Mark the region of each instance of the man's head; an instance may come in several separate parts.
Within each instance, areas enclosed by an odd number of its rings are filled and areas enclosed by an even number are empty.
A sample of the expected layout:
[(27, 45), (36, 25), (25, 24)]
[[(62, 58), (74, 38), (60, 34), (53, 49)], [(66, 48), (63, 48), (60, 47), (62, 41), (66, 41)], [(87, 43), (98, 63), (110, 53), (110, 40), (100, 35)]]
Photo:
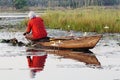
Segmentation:
[(33, 11), (31, 11), (28, 13), (28, 17), (31, 19), (37, 16), (36, 15)]

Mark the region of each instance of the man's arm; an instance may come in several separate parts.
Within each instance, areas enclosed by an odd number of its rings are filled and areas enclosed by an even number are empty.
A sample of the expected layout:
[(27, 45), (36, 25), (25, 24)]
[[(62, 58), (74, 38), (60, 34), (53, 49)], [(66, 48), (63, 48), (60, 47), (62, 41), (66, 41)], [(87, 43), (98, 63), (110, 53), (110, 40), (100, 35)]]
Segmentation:
[(24, 37), (25, 35), (30, 33), (31, 31), (31, 25), (29, 21), (26, 29), (27, 30), (23, 33)]

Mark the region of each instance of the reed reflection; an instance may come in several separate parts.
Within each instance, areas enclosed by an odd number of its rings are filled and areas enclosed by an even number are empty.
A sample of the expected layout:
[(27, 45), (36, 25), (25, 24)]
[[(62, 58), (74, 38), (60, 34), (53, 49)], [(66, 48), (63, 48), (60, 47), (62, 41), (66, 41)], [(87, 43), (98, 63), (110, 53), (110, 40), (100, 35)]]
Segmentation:
[(47, 56), (48, 55), (44, 52), (41, 52), (37, 50), (27, 50), (27, 52), (28, 52), (32, 55), (34, 56), (29, 56), (25, 57), (27, 58), (28, 65), (30, 69), (30, 77), (33, 78), (34, 78), (37, 72), (41, 72), (44, 68)]

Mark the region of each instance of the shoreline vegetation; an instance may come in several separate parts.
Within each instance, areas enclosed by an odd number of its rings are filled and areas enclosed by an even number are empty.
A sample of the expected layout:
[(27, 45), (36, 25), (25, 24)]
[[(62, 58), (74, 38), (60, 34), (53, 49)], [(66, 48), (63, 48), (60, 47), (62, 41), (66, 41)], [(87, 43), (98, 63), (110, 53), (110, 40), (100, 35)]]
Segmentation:
[(47, 25), (48, 27), (49, 28), (55, 29), (70, 30), (78, 31), (87, 32), (95, 32), (102, 33), (106, 32), (111, 33), (119, 33), (120, 31), (120, 11), (117, 9), (74, 9), (76, 10), (72, 10), (58, 11), (50, 11), (46, 12), (47, 14), (42, 16), (43, 20), (44, 19), (46, 27)]
[[(119, 33), (120, 31), (120, 10), (118, 9), (112, 9), (96, 8), (79, 8), (81, 9), (67, 10), (46, 10), (44, 15), (40, 15), (43, 19), (45, 23), (46, 28), (53, 29), (58, 29), (71, 31), (70, 30), (76, 31), (87, 32), (107, 33), (105, 32), (110, 33)], [(26, 19), (22, 21), (21, 22), (21, 23), (15, 26), (19, 29), (17, 30), (24, 30), (25, 26), (27, 25), (27, 21), (29, 20)], [(15, 28), (14, 26), (13, 28)]]

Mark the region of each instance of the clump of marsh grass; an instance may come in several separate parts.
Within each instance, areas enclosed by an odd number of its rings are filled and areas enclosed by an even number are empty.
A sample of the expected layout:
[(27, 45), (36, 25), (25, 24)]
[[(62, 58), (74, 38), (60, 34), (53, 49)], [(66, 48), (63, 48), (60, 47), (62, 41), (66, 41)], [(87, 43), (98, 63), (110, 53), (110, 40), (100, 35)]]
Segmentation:
[(28, 19), (26, 17), (24, 20), (17, 24), (17, 28), (22, 31), (24, 31), (27, 25), (28, 21)]
[[(49, 28), (59, 29), (68, 30), (82, 31), (85, 32), (97, 32), (101, 33), (106, 32), (120, 32), (120, 12), (119, 10), (111, 9), (75, 9), (77, 10), (72, 10), (58, 11), (60, 10), (56, 11), (51, 11), (45, 12), (48, 13), (42, 16), (43, 20), (44, 18), (45, 25)], [(106, 25), (109, 26), (109, 29), (104, 28)], [(69, 28), (66, 26), (70, 25), (70, 28)]]

